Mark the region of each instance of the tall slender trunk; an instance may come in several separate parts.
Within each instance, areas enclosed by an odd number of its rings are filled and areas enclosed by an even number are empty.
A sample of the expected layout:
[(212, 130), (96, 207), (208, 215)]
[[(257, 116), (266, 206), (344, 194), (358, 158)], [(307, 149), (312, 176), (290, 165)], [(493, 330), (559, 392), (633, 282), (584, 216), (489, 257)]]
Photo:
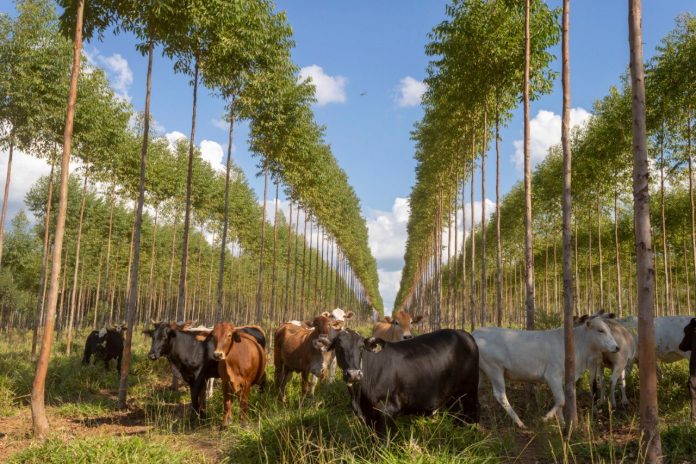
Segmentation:
[(299, 222), (300, 206), (298, 201), (296, 209), (296, 222), (295, 226), (294, 249), (293, 256), (294, 254), (293, 275), (293, 297), (292, 312), (294, 317), (297, 317), (296, 313), (297, 295), (297, 282), (298, 274), (297, 270), (298, 264), (298, 258), (297, 256), (299, 244)]
[(525, 301), (526, 313), (526, 328), (530, 330), (534, 329), (535, 304), (534, 287), (533, 239), (532, 204), (532, 196), (530, 146), (530, 112), (529, 105), (530, 67), (530, 0), (526, 0), (525, 5), (525, 52), (523, 94), (524, 110), (524, 180), (525, 202), (525, 279), (526, 297)]
[(264, 182), (263, 205), (262, 211), (261, 234), (260, 252), (258, 274), (256, 298), (256, 321), (262, 322), (264, 314), (262, 301), (263, 291), (264, 254), (266, 221), (266, 211), (268, 175), (268, 164), (265, 162), (264, 169)]
[(34, 324), (32, 336), (31, 360), (35, 359), (38, 336), (39, 328), (43, 320), (43, 312), (48, 260), (50, 229), (50, 219), (52, 207), (53, 187), (53, 182), (55, 163), (55, 157), (52, 153), (51, 160), (51, 167), (49, 179), (46, 208), (46, 212), (44, 220), (44, 233), (42, 253), (42, 261), (40, 279), (34, 318)]
[(562, 133), (563, 163), (562, 236), (563, 244), (563, 296), (564, 330), (564, 390), (565, 394), (564, 415), (566, 422), (566, 434), (568, 434), (577, 423), (576, 387), (575, 370), (575, 346), (573, 326), (573, 288), (571, 228), (572, 206), (571, 186), (572, 174), (572, 159), (570, 139), (570, 85), (569, 54), (570, 0), (563, 0), (562, 38), (562, 76), (563, 98)]
[(598, 195), (597, 202), (597, 217), (598, 231), (597, 238), (598, 244), (599, 266), (599, 280), (600, 302), (600, 308), (605, 310), (604, 303), (604, 291), (603, 268), (603, 251), (602, 247), (601, 224), (601, 217), (600, 200)]
[(4, 189), (3, 200), (0, 216), (0, 267), (1, 269), (3, 251), (4, 235), (4, 227), (6, 216), (7, 206), (9, 198), (9, 191), (11, 179), (11, 173), (14, 148), (14, 126), (10, 132), (9, 140), (8, 159), (6, 174), (6, 180)]
[(290, 198), (289, 214), (288, 237), (286, 267), (285, 292), (285, 300), (284, 311), (282, 319), (283, 322), (288, 320), (289, 313), (290, 309), (290, 294), (289, 289), (290, 275), (291, 259), (291, 255), (293, 240), (292, 228), (293, 222), (293, 200)]
[(73, 325), (77, 300), (78, 280), (78, 276), (80, 260), (81, 243), (84, 214), (86, 203), (88, 176), (89, 178), (88, 172), (85, 172), (83, 184), (82, 195), (76, 243), (75, 259), (73, 279), (70, 301), (69, 319), (67, 331), (66, 350), (66, 354), (69, 356), (71, 352), (71, 348)]
[(276, 180), (276, 185), (274, 207), (274, 217), (273, 240), (272, 278), (271, 283), (271, 296), (270, 307), (271, 321), (276, 322), (277, 318), (276, 311), (276, 285), (277, 263), (278, 233), (277, 220), (278, 222), (278, 206), (279, 182)]
[[(306, 235), (307, 231), (308, 215), (305, 209), (304, 222), (304, 231), (302, 243), (302, 277), (300, 297), (302, 307), (301, 313), (303, 318), (306, 318), (307, 314), (305, 295), (306, 268), (306, 256), (307, 242)], [(310, 226), (311, 231), (311, 218), (309, 218)]]
[(488, 134), (487, 121), (487, 111), (484, 111), (483, 130), (483, 134), (481, 142), (482, 147), (481, 160), (481, 233), (482, 237), (481, 246), (481, 292), (480, 325), (483, 326), (487, 324), (487, 284), (486, 261), (486, 206), (485, 183), (485, 162), (486, 158)]
[(686, 242), (684, 242), (684, 252), (685, 274), (686, 287), (687, 305), (687, 313), (691, 313), (692, 309), (691, 302), (690, 286), (689, 275), (689, 269), (687, 249)]
[(498, 108), (498, 98), (496, 98), (495, 142), (496, 144), (496, 303), (497, 323), (498, 327), (502, 326), (502, 288), (503, 284), (502, 279), (502, 258), (501, 235), (500, 200), (500, 147), (499, 120), (500, 114)]
[[(97, 283), (95, 293), (95, 299), (93, 321), (93, 328), (95, 329), (97, 328), (98, 312), (100, 299), (101, 279), (102, 275), (101, 272), (98, 272), (97, 277)], [(99, 269), (101, 269), (103, 256), (100, 247), (99, 260)]]
[(621, 272), (620, 250), (619, 246), (618, 227), (618, 193), (615, 189), (614, 194), (614, 232), (615, 246), (616, 264), (617, 286), (617, 299), (619, 316), (623, 318), (623, 290)]
[(474, 190), (475, 158), (475, 135), (472, 135), (472, 151), (471, 174), (471, 190), (470, 194), (471, 222), (470, 230), (471, 244), (471, 265), (470, 292), (471, 318), (470, 322), (471, 332), (476, 328), (476, 312), (475, 289), (475, 238), (475, 229), (474, 224), (475, 220), (474, 207)]
[(662, 463), (662, 455), (657, 398), (656, 362), (653, 311), (654, 278), (653, 253), (650, 223), (649, 198), (649, 172), (647, 146), (646, 115), (641, 22), (641, 0), (629, 0), (629, 28), (630, 64), (632, 95), (633, 171), (634, 213), (637, 274), (636, 278), (638, 317), (639, 321), (638, 329), (640, 342), (639, 351), (640, 393), (640, 423), (643, 435), (646, 463)]
[(466, 200), (465, 196), (466, 188), (466, 176), (467, 170), (466, 161), (466, 157), (464, 154), (462, 181), (462, 198), (461, 202), (462, 210), (463, 238), (462, 236), (462, 260), (461, 297), (461, 328), (465, 329), (467, 309), (467, 303), (466, 286), (467, 282), (466, 267), (467, 263), (466, 248)]
[(665, 164), (664, 141), (664, 123), (663, 121), (662, 133), (660, 139), (660, 186), (661, 220), (661, 236), (663, 256), (664, 286), (664, 306), (662, 309), (664, 315), (672, 315), (671, 304), (670, 286), (667, 245), (666, 219), (665, 212), (665, 179), (664, 172)]
[(143, 138), (140, 161), (139, 186), (136, 217), (133, 240), (133, 257), (130, 276), (130, 291), (127, 309), (127, 330), (123, 352), (119, 384), (118, 401), (118, 408), (125, 410), (128, 384), (128, 377), (131, 358), (132, 337), (138, 293), (138, 278), (140, 255), (140, 245), (144, 199), (144, 188), (148, 147), (151, 92), (151, 84), (153, 53), (153, 44), (151, 40), (148, 45), (148, 66), (146, 84), (146, 91), (143, 132)]
[[(694, 287), (696, 290), (696, 210), (694, 198), (693, 177), (693, 170), (691, 150), (691, 107), (689, 104), (687, 112), (687, 151), (686, 155), (688, 163), (688, 167), (690, 208), (691, 244), (692, 260), (694, 276)], [(696, 303), (696, 295), (694, 295), (694, 300)]]
[(177, 319), (185, 313), (186, 301), (187, 279), (188, 249), (190, 219), (191, 211), (192, 176), (195, 141), (196, 116), (197, 104), (197, 97), (199, 70), (199, 65), (198, 58), (196, 55), (194, 67), (193, 92), (191, 135), (189, 142), (189, 148), (186, 187), (185, 212), (182, 246), (181, 265), (179, 280), (177, 308), (175, 318)]
[(150, 268), (148, 280), (148, 302), (147, 304), (148, 322), (151, 318), (151, 313), (155, 298), (156, 292), (156, 287), (154, 283), (154, 272), (156, 257), (156, 243), (158, 227), (159, 205), (155, 205), (155, 214), (153, 226), (153, 236), (150, 254)]
[(216, 323), (222, 321), (223, 282), (225, 263), (225, 258), (227, 242), (227, 238), (229, 211), (229, 194), (230, 184), (231, 160), (233, 141), (233, 132), (235, 116), (235, 100), (233, 97), (230, 106), (230, 120), (226, 168), (225, 193), (224, 199), (223, 228), (221, 238), (220, 257), (217, 287), (217, 299), (215, 319)]
[(53, 336), (60, 270), (61, 256), (67, 207), (69, 166), (78, 79), (80, 67), (84, 5), (84, 0), (78, 0), (76, 11), (75, 33), (73, 41), (73, 59), (69, 94), (68, 98), (63, 141), (63, 155), (61, 165), (61, 176), (60, 197), (51, 265), (51, 274), (47, 308), (46, 324), (42, 339), (42, 345), (36, 367), (35, 375), (32, 386), (31, 402), (33, 429), (34, 437), (41, 439), (45, 438), (49, 430), (49, 426), (45, 411), (45, 382), (51, 351)]

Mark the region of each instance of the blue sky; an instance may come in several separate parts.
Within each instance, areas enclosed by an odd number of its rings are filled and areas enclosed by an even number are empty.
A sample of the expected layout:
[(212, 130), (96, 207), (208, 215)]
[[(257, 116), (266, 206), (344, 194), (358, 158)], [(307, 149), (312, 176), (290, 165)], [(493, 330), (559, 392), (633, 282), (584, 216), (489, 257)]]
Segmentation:
[[(293, 29), (296, 46), (293, 52), (294, 61), (307, 72), (321, 78), (319, 84), (323, 105), (315, 105), (316, 119), (327, 127), (326, 138), (360, 198), (370, 229), (371, 241), (380, 269), (381, 288), (386, 307), (390, 307), (399, 282), (408, 209), (405, 200), (414, 182), (413, 146), (409, 136), (414, 123), (423, 114), (418, 104), (406, 106), (417, 96), (418, 82), (424, 77), (427, 60), (423, 50), (431, 27), (444, 19), (445, 0), (356, 1), (278, 0), (278, 9), (285, 10)], [(571, 2), (571, 98), (575, 122), (586, 121), (594, 100), (605, 95), (610, 85), (617, 84), (628, 63), (627, 1), (584, 0)], [(135, 51), (133, 37), (107, 35), (103, 42), (94, 41), (86, 45), (85, 50), (96, 64), (105, 68), (116, 90), (130, 99), (137, 110), (143, 107), (146, 60)], [(170, 61), (158, 56), (154, 62), (152, 109), (163, 133), (181, 132), (188, 135), (190, 130), (191, 90), (186, 76), (174, 74)], [(647, 59), (661, 39), (673, 26), (675, 17), (682, 12), (696, 12), (696, 0), (644, 0), (644, 48)], [(533, 103), (531, 109), (534, 159), (541, 159), (547, 147), (557, 141), (560, 129), (561, 91), (559, 81), (552, 93)], [(223, 112), (223, 103), (205, 90), (199, 100), (197, 142), (206, 141), (205, 150), (210, 161), (220, 157), (227, 139), (225, 129), (216, 124)], [(515, 162), (515, 142), (522, 139), (521, 107), (502, 133), (501, 158), (501, 192), (507, 192), (520, 178), (520, 171)], [(242, 124), (236, 132), (234, 157), (258, 193), (262, 192), (262, 179), (256, 178), (256, 162), (246, 150), (246, 129)], [(22, 174), (20, 161), (10, 204), (10, 218), (18, 206), (33, 177)], [(495, 161), (489, 158), (486, 190), (494, 201)], [(407, 89), (410, 102), (400, 101), (402, 80), (412, 77)], [(0, 11), (15, 13), (12, 2), (1, 0)], [(0, 155), (0, 181), (4, 183), (6, 156)], [(560, 6), (560, 0), (549, 1), (550, 6)], [(553, 66), (561, 69), (557, 60)]]

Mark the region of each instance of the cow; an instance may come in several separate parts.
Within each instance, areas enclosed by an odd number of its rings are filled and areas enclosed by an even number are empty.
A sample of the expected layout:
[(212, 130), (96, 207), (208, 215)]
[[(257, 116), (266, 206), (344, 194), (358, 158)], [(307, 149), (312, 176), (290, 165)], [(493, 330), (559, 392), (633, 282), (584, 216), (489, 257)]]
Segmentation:
[(317, 380), (319, 379), (328, 360), (324, 356), (334, 334), (330, 321), (326, 316), (319, 315), (311, 323), (311, 330), (288, 323), (284, 324), (274, 332), (274, 352), (275, 382), (278, 388), (278, 394), (281, 401), (285, 402), (285, 387), (295, 371), (302, 374), (302, 396), (305, 397), (308, 393), (313, 396)]
[(151, 348), (148, 354), (148, 358), (153, 361), (165, 356), (190, 388), (192, 409), (197, 414), (204, 412), (206, 400), (204, 385), (208, 379), (219, 377), (218, 364), (206, 350), (206, 339), (208, 335), (203, 336), (199, 333), (178, 329), (176, 323), (159, 322), (155, 324), (155, 328), (143, 331), (147, 335), (152, 338)]
[[(665, 316), (654, 318), (655, 347), (657, 358), (660, 362), (667, 363), (671, 363), (685, 359), (689, 359), (689, 354), (679, 349), (679, 344), (682, 334), (682, 330), (691, 320), (693, 316)], [(639, 347), (640, 343), (637, 330), (638, 324), (638, 318), (634, 315), (629, 317), (617, 320), (635, 336)]]
[(105, 371), (109, 369), (109, 363), (112, 359), (116, 360), (116, 372), (120, 374), (124, 342), (124, 333), (128, 328), (124, 325), (118, 325), (114, 328), (103, 328), (99, 331), (92, 331), (86, 340), (82, 363), (89, 364), (92, 354), (103, 358)]
[[(546, 382), (551, 389), (554, 399), (554, 405), (543, 419), (547, 421), (556, 415), (560, 423), (564, 423), (562, 408), (565, 401), (563, 388), (564, 376), (564, 336), (562, 328), (542, 331), (532, 331), (486, 327), (475, 330), (472, 334), (478, 345), (479, 351), (479, 367), (491, 382), (494, 396), (519, 428), (526, 428), (509, 403), (505, 388), (505, 379), (529, 382)], [(575, 379), (577, 380), (584, 371), (594, 366), (604, 353), (615, 353), (620, 350), (606, 322), (601, 318), (593, 318), (574, 328), (575, 346)]]
[(596, 398), (599, 391), (599, 403), (604, 403), (605, 399), (604, 376), (604, 366), (612, 369), (610, 392), (610, 402), (613, 408), (616, 408), (615, 391), (617, 382), (619, 383), (622, 399), (622, 406), (627, 407), (629, 403), (626, 394), (626, 377), (630, 374), (633, 363), (637, 355), (637, 343), (633, 334), (616, 320), (614, 314), (601, 311), (593, 316), (583, 316), (577, 320), (576, 324), (582, 324), (589, 318), (602, 317), (619, 347), (619, 351), (615, 353), (608, 352), (603, 354), (594, 367), (590, 369), (590, 380), (592, 388), (593, 397)]
[(377, 322), (373, 329), (373, 336), (389, 342), (396, 342), (413, 338), (411, 331), (411, 324), (419, 323), (422, 319), (422, 315), (412, 316), (404, 310), (399, 310), (393, 317), (385, 316), (383, 321)]
[(266, 380), (265, 368), (266, 362), (266, 353), (264, 348), (258, 343), (257, 339), (246, 331), (236, 328), (231, 324), (222, 322), (215, 325), (210, 337), (214, 344), (213, 357), (218, 362), (218, 371), (222, 381), (224, 405), (224, 412), (222, 426), (227, 427), (231, 414), (233, 395), (239, 396), (240, 408), (240, 416), (245, 419), (248, 409), (248, 396), (253, 385), (259, 385), (263, 390)]
[(690, 351), (689, 371), (690, 375), (687, 386), (691, 399), (691, 420), (696, 423), (696, 318), (693, 318), (683, 329), (684, 336), (678, 348), (684, 352)]
[(442, 408), (447, 408), (459, 420), (470, 423), (479, 421), (478, 383), (479, 379), (479, 356), (476, 342), (470, 334), (461, 330), (443, 329), (396, 343), (385, 341), (376, 337), (364, 338), (354, 330), (346, 329), (337, 334), (329, 348), (335, 353), (345, 381), (348, 385), (354, 412), (383, 437), (393, 425), (395, 417), (403, 415), (430, 415)]

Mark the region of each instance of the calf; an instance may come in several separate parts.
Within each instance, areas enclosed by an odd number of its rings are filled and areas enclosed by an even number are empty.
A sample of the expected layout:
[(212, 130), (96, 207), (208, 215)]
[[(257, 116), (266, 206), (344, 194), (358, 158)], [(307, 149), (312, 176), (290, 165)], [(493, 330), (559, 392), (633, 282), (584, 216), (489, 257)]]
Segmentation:
[(689, 379), (687, 383), (687, 387), (691, 397), (691, 420), (696, 423), (696, 318), (694, 318), (683, 328), (684, 335), (682, 340), (678, 347), (681, 351), (686, 352), (690, 351), (689, 371), (690, 375)]
[(373, 336), (390, 342), (396, 342), (413, 338), (411, 331), (411, 324), (420, 322), (422, 319), (422, 315), (414, 316), (413, 317), (405, 311), (400, 310), (395, 314), (393, 320), (391, 317), (385, 316), (384, 321), (377, 322), (373, 329)]
[(160, 322), (155, 324), (155, 328), (143, 332), (152, 338), (151, 348), (148, 355), (149, 359), (154, 361), (161, 357), (166, 357), (174, 369), (179, 372), (182, 378), (189, 386), (191, 394), (191, 402), (193, 410), (198, 414), (204, 410), (206, 401), (204, 385), (209, 378), (219, 378), (218, 364), (206, 350), (206, 337), (199, 333), (178, 330), (175, 323)]
[(235, 327), (231, 323), (217, 323), (211, 334), (215, 347), (212, 357), (219, 362), (218, 367), (219, 374), (222, 381), (224, 404), (223, 428), (228, 424), (231, 413), (233, 397), (235, 395), (239, 396), (241, 417), (245, 419), (248, 409), (248, 398), (250, 390), (253, 385), (258, 385), (263, 389), (265, 385), (266, 377), (265, 373), (266, 355), (265, 349), (257, 342), (256, 338), (247, 332)]
[[(472, 334), (478, 344), (479, 352), (479, 366), (491, 382), (494, 396), (519, 428), (526, 428), (509, 403), (505, 389), (505, 379), (529, 382), (546, 382), (551, 389), (554, 399), (554, 405), (544, 417), (544, 422), (556, 415), (560, 423), (564, 422), (562, 410), (565, 401), (563, 388), (564, 374), (564, 342), (563, 329), (540, 331), (530, 331), (486, 327), (475, 330)], [(576, 380), (586, 370), (594, 366), (601, 357), (602, 353), (618, 352), (619, 348), (606, 323), (601, 318), (587, 319), (583, 324), (574, 328)]]
[(116, 372), (120, 374), (124, 341), (123, 334), (128, 329), (124, 326), (120, 325), (113, 328), (104, 328), (99, 331), (92, 331), (86, 340), (82, 363), (88, 364), (92, 355), (103, 357), (105, 370), (108, 370), (109, 363), (112, 359), (116, 360)]
[(329, 347), (334, 351), (351, 395), (353, 410), (381, 435), (385, 434), (392, 425), (395, 417), (402, 415), (430, 415), (442, 408), (447, 408), (458, 418), (464, 422), (479, 422), (478, 386), (479, 376), (479, 356), (476, 344), (472, 336), (464, 331), (445, 329), (419, 336), (397, 343), (389, 342), (373, 337), (364, 340), (356, 331), (345, 329), (338, 334)]
[[(628, 407), (628, 400), (626, 394), (626, 378), (630, 373), (635, 358), (637, 354), (637, 342), (634, 336), (622, 325), (615, 319), (613, 313), (605, 314), (601, 312), (591, 317), (602, 317), (619, 347), (619, 351), (615, 353), (609, 352), (603, 353), (602, 356), (590, 371), (590, 378), (593, 396), (595, 399), (599, 390), (599, 403), (605, 402), (604, 371), (605, 366), (612, 369), (610, 392), (610, 400), (612, 407), (616, 409), (615, 391), (617, 382), (619, 383), (622, 399), (622, 407)], [(577, 322), (584, 323), (589, 316), (583, 316)]]
[(333, 336), (333, 330), (329, 319), (325, 316), (321, 315), (314, 318), (311, 324), (311, 330), (288, 323), (283, 325), (274, 332), (275, 341), (274, 349), (275, 381), (279, 391), (279, 397), (284, 403), (285, 399), (285, 387), (295, 371), (302, 374), (302, 393), (303, 397), (309, 392), (313, 397), (316, 382), (321, 375), (327, 361), (324, 356)]

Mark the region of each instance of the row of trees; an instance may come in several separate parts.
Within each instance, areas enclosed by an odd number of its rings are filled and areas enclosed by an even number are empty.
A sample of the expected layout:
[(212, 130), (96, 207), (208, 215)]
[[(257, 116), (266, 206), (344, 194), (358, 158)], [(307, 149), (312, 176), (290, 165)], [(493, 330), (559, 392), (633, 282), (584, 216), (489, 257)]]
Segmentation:
[[(551, 57), (546, 50), (557, 40), (555, 14), (540, 3), (527, 2), (524, 34), (518, 8), (509, 2), (468, 1), (454, 2), (448, 9), (449, 19), (436, 27), (428, 49), (435, 57), (428, 70), (430, 89), (425, 99), (425, 116), (413, 132), (417, 145), (417, 182), (412, 192), (406, 264), (396, 305), (429, 312), (433, 326), (453, 325), (497, 323), (534, 328), (535, 322), (557, 327), (563, 314), (566, 337), (566, 415), (569, 425), (576, 421), (572, 315), (606, 309), (623, 315), (638, 314), (641, 343), (641, 423), (648, 462), (661, 460), (657, 413), (653, 328), (653, 306), (659, 316), (693, 312), (696, 296), (696, 239), (692, 165), (693, 101), (696, 84), (696, 18), (687, 14), (677, 18), (675, 29), (662, 40), (653, 59), (643, 68), (640, 35), (640, 1), (629, 1), (631, 75), (594, 105), (593, 115), (587, 126), (569, 132), (570, 95), (568, 38), (570, 1), (563, 2), (563, 113), (562, 144), (553, 148), (532, 175), (528, 153), (528, 93), (548, 91), (554, 76), (547, 68)], [(485, 197), (485, 164), (489, 138), (495, 140), (499, 176), (498, 126), (517, 103), (521, 88), (525, 110), (525, 177), (501, 202), (496, 188), (496, 211), (487, 225), (484, 204), (480, 223), (459, 240), (456, 227), (460, 201), (463, 223), (467, 181), (471, 184), (470, 202), (474, 203), (473, 183), (476, 163), (481, 167), (482, 201)], [(487, 254), (487, 243), (496, 240), (496, 255)], [(656, 236), (657, 252), (653, 254), (652, 235)], [(508, 12), (497, 19), (496, 11)], [(515, 25), (504, 29), (505, 20)], [(495, 309), (486, 302), (496, 300)], [(544, 309), (535, 315), (536, 305)]]
[[(32, 413), (35, 434), (41, 438), (49, 430), (44, 408), (44, 386), (56, 320), (66, 333), (69, 351), (73, 328), (126, 317), (128, 325), (119, 391), (119, 407), (125, 407), (133, 325), (150, 317), (198, 318), (211, 323), (227, 316), (240, 322), (255, 321), (271, 325), (289, 317), (304, 317), (336, 303), (365, 311), (370, 304), (381, 310), (375, 262), (367, 245), (367, 231), (357, 198), (323, 138), (323, 129), (314, 122), (311, 106), (314, 90), (311, 82), (298, 82), (297, 69), (289, 57), (293, 39), (284, 16), (267, 0), (195, 0), (184, 2), (60, 1), (63, 14), (57, 22), (53, 4), (45, 0), (18, 1), (18, 18), (0, 17), (2, 68), (0, 79), (4, 144), (10, 151), (6, 189), (10, 181), (12, 151), (18, 149), (50, 159), (52, 174), (38, 183), (27, 199), (30, 208), (41, 222), (35, 231), (44, 241), (40, 252), (34, 239), (33, 255), (39, 258), (34, 282), (38, 296), (32, 321), (36, 337), (44, 327), (32, 394)], [(112, 93), (100, 71), (82, 61), (81, 41), (110, 32), (131, 32), (139, 41), (138, 50), (148, 58), (144, 112), (134, 118), (131, 108)], [(172, 149), (163, 138), (151, 138), (152, 63), (157, 49), (174, 62), (174, 70), (190, 77), (193, 94), (191, 134)], [(195, 144), (197, 96), (202, 83), (226, 101), (230, 126), (226, 171), (223, 177), (201, 160)], [(246, 118), (251, 126), (250, 145), (265, 179), (262, 208), (231, 159), (234, 124)], [(31, 319), (20, 308), (3, 305), (1, 314), (17, 326)], [(272, 222), (266, 210), (269, 177), (277, 194)], [(281, 184), (291, 205), (287, 220), (277, 208)], [(79, 158), (80, 177), (68, 177), (72, 152)], [(26, 236), (26, 225), (18, 219), (11, 234), (13, 239)], [(63, 154), (59, 166), (57, 153), (62, 133)]]

